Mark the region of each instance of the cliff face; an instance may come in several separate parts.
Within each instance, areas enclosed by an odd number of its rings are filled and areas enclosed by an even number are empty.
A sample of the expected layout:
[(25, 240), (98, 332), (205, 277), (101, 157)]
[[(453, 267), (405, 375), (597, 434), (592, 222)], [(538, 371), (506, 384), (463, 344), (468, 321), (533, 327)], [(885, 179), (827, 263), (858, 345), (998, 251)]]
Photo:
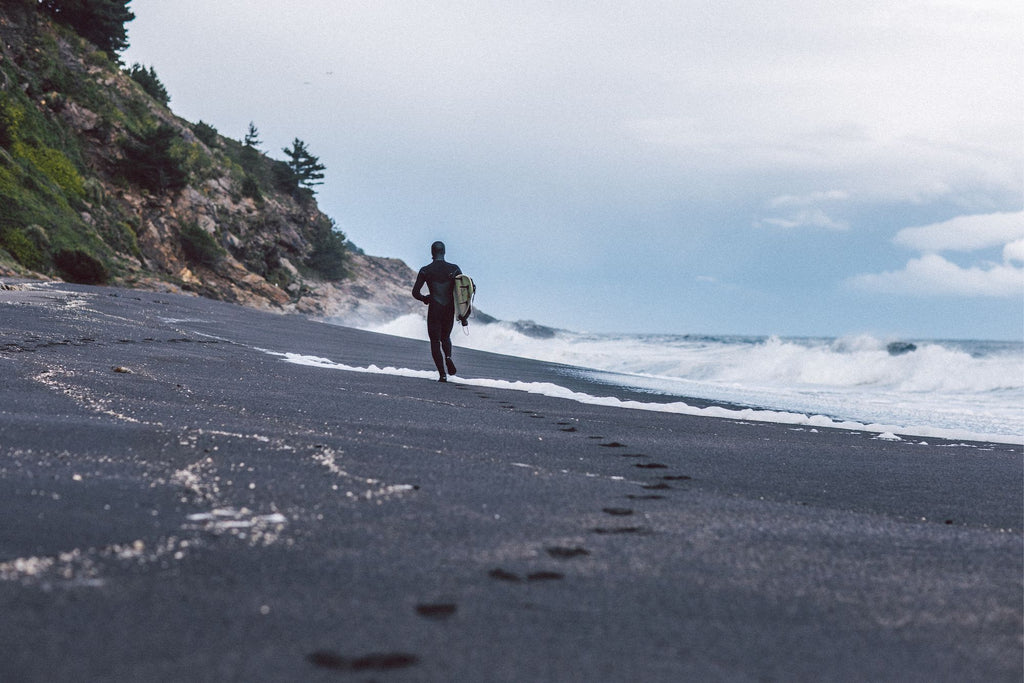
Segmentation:
[(390, 320), (410, 313), (425, 314), (426, 306), (411, 297), (411, 290), (417, 274), (402, 261), (397, 259), (367, 256), (360, 254), (349, 254), (350, 277), (342, 281), (311, 285), (311, 291), (298, 302), (296, 309), (300, 312), (329, 318), (336, 323), (358, 327), (366, 324)]
[(208, 124), (183, 121), (111, 59), (74, 33), (29, 9), (0, 7), (0, 275), (32, 276), (186, 291), (252, 306), (300, 312), (362, 322), (418, 311), (422, 306), (408, 295), (416, 273), (399, 261), (365, 256), (347, 249), (345, 240), (284, 162), (267, 158), (257, 147), (221, 135)]

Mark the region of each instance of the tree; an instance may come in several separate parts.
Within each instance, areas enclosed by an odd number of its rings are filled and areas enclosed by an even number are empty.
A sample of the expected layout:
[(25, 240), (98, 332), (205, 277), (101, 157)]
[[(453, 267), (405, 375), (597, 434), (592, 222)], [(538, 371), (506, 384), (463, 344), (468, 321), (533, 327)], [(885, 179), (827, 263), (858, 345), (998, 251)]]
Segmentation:
[(139, 139), (127, 141), (123, 148), (124, 158), (121, 164), (123, 173), (126, 178), (156, 193), (180, 190), (188, 184), (188, 173), (181, 162), (180, 154), (176, 154), (175, 143), (181, 138), (177, 130), (166, 124), (162, 124), (145, 132)]
[(316, 271), (325, 279), (334, 281), (344, 279), (347, 274), (347, 256), (346, 237), (341, 231), (337, 230), (333, 220), (318, 220), (313, 226), (311, 238), (312, 251), (305, 261), (306, 266)]
[(319, 162), (319, 158), (310, 154), (306, 145), (302, 140), (295, 138), (292, 144), (292, 148), (283, 148), (284, 153), (289, 157), (288, 166), (293, 174), (296, 185), (312, 191), (313, 186), (323, 184), (324, 172), (327, 168)]
[(252, 121), (250, 121), (247, 132), (244, 138), (244, 144), (246, 147), (257, 148), (261, 143), (258, 130)]
[(145, 92), (165, 106), (169, 104), (170, 97), (165, 87), (158, 77), (152, 65), (148, 69), (139, 63), (134, 63), (128, 72), (130, 77), (142, 87)]
[(131, 0), (40, 0), (39, 8), (51, 16), (57, 21), (70, 27), (80, 35), (110, 55), (114, 55), (128, 47), (127, 31), (125, 24), (136, 17), (128, 8)]

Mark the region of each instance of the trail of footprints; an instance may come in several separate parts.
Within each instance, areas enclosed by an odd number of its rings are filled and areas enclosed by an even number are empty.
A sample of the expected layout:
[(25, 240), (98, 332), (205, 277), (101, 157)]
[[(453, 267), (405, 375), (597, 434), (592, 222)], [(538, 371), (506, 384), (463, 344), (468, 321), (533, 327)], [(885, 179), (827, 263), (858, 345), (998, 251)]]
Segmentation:
[[(384, 672), (416, 666), (420, 661), (416, 655), (401, 652), (387, 653), (372, 653), (356, 657), (345, 657), (329, 650), (318, 650), (307, 655), (307, 660), (316, 667), (351, 672)], [(623, 523), (592, 527), (588, 532), (601, 536), (614, 536), (625, 535), (636, 536), (651, 535), (655, 532), (647, 526), (627, 523), (636, 513), (633, 508), (615, 505), (602, 508), (602, 512), (612, 520), (617, 520)], [(520, 574), (498, 567), (487, 572), (490, 579), (507, 584), (527, 584), (557, 581), (566, 578), (564, 573), (546, 569)], [(626, 494), (626, 499), (639, 503), (663, 500), (666, 496), (662, 492), (672, 490), (671, 482), (689, 481), (691, 476), (677, 474), (663, 474), (641, 486), (645, 493)], [(417, 603), (415, 611), (422, 619), (433, 621), (445, 621), (458, 613), (458, 606), (454, 603)], [(588, 548), (577, 546), (549, 546), (544, 548), (546, 555), (553, 560), (561, 562), (585, 560), (593, 554)], [(614, 454), (630, 461), (634, 469), (653, 472), (670, 469), (664, 463), (646, 461), (647, 455), (626, 450)], [(606, 441), (602, 435), (588, 435), (586, 439), (598, 442), (598, 447), (612, 450), (627, 449), (627, 445), (616, 441)], [(544, 415), (531, 410), (519, 410), (511, 403), (501, 402), (502, 408), (524, 414), (533, 419), (545, 419)], [(564, 433), (579, 433), (577, 426), (570, 421), (556, 421), (556, 426)], [(486, 393), (476, 392), (479, 399), (491, 399)]]
[[(626, 523), (636, 514), (633, 508), (619, 506), (602, 507), (602, 512), (612, 518), (616, 518), (624, 523), (603, 525), (589, 529), (590, 533), (606, 536), (613, 535), (649, 535), (655, 533), (647, 526)], [(587, 435), (586, 439), (598, 442), (598, 447), (614, 450), (627, 449), (615, 455), (633, 460), (632, 468), (653, 472), (670, 469), (666, 464), (648, 461), (646, 454), (628, 451), (626, 444), (615, 441), (608, 441), (603, 435)], [(642, 489), (649, 492), (626, 495), (627, 499), (639, 503), (664, 499), (666, 495), (652, 491), (667, 491), (673, 488), (668, 482), (690, 481), (690, 476), (678, 474), (662, 474), (658, 478), (641, 485)], [(565, 578), (561, 572), (541, 571), (520, 575), (502, 568), (496, 568), (489, 571), (489, 576), (496, 581), (515, 583), (555, 580)], [(549, 558), (561, 561), (585, 558), (591, 556), (591, 551), (582, 546), (551, 546), (544, 549)], [(533, 410), (517, 410), (514, 404), (502, 401), (501, 408), (540, 419), (545, 417)], [(580, 433), (574, 422), (562, 420), (555, 423), (562, 433)], [(477, 391), (477, 396), (483, 399), (491, 398), (485, 393)]]

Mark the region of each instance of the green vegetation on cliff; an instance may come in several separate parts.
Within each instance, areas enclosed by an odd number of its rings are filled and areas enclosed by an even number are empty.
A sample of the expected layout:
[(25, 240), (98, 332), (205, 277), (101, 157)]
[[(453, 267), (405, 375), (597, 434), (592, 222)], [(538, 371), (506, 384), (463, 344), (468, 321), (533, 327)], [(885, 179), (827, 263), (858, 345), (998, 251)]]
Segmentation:
[(27, 274), (57, 275), (73, 281), (136, 284), (158, 280), (227, 300), (255, 298), (281, 305), (302, 295), (306, 280), (336, 280), (345, 277), (345, 238), (316, 206), (313, 189), (322, 180), (324, 168), (297, 137), (285, 161), (271, 159), (259, 150), (258, 132), (253, 124), (242, 142), (220, 134), (211, 124), (182, 121), (167, 108), (170, 98), (153, 67), (122, 68), (117, 53), (127, 46), (124, 24), (133, 18), (126, 0), (11, 0), (0, 6), (0, 269)]

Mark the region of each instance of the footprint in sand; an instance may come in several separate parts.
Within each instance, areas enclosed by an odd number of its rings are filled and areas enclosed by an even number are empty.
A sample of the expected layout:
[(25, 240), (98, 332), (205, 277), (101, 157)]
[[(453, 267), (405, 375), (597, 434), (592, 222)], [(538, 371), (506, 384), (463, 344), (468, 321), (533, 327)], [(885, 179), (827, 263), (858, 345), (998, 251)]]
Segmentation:
[(555, 547), (549, 547), (545, 549), (550, 556), (557, 559), (569, 559), (586, 556), (590, 556), (590, 552), (584, 548), (578, 546), (574, 547), (563, 547), (557, 546)]
[(384, 671), (411, 667), (419, 662), (417, 656), (405, 653), (373, 653), (353, 658), (347, 658), (329, 650), (318, 650), (307, 655), (307, 660), (315, 666), (326, 669), (357, 672), (374, 671)]
[(433, 604), (422, 604), (416, 605), (415, 611), (421, 616), (432, 619), (442, 619), (447, 618), (455, 614), (457, 610), (457, 605), (450, 603), (437, 603)]
[(591, 530), (594, 533), (604, 535), (616, 535), (633, 534), (646, 535), (652, 533), (649, 528), (638, 526), (629, 526), (627, 527), (597, 527)]
[(511, 572), (509, 572), (500, 568), (497, 568), (490, 571), (488, 574), (491, 578), (498, 580), (510, 582), (519, 582), (523, 579), (517, 575)]
[[(558, 572), (550, 571), (537, 571), (527, 575), (526, 580), (530, 582), (557, 580), (563, 579), (564, 575)], [(512, 583), (520, 583), (523, 579), (518, 575), (499, 568), (490, 571), (488, 575), (492, 578)]]

